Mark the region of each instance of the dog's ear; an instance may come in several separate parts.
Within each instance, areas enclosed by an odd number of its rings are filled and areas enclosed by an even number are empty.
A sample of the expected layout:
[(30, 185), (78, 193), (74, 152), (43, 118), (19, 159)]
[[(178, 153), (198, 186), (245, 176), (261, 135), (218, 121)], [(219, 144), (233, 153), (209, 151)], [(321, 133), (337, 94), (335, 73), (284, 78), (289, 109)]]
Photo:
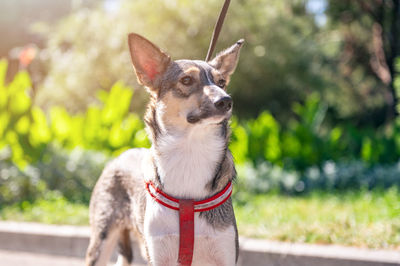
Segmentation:
[(143, 37), (139, 35), (131, 32), (128, 36), (128, 43), (130, 51), (132, 61), (139, 83), (147, 87), (151, 90), (156, 90), (160, 76), (164, 73), (171, 61), (170, 57), (162, 51), (155, 45), (148, 40)]
[(240, 50), (244, 42), (244, 40), (242, 39), (238, 41), (235, 44), (223, 51), (218, 54), (217, 55), (213, 60), (209, 62), (209, 64), (218, 70), (225, 76), (228, 78), (234, 71), (236, 67), (238, 61)]

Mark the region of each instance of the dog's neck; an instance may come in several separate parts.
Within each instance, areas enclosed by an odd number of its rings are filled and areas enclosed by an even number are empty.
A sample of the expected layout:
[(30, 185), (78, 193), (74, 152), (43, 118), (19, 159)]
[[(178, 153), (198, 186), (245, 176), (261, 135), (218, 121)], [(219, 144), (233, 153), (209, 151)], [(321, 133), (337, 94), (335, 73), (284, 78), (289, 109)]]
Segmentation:
[(222, 131), (222, 125), (210, 125), (208, 126), (196, 126), (185, 132), (165, 132), (156, 139), (153, 148), (153, 156), (155, 165), (159, 176), (159, 180), (162, 185), (163, 189), (166, 193), (178, 198), (185, 198), (202, 199), (207, 197), (213, 192), (209, 184), (213, 182), (220, 164), (226, 155), (227, 143)]

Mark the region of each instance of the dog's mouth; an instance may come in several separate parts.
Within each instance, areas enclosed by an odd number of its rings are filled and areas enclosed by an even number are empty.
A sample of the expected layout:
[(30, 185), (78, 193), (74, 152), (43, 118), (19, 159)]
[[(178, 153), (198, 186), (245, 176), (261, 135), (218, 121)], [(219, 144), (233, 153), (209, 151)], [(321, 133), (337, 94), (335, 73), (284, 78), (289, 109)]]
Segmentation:
[(229, 111), (225, 112), (211, 112), (197, 111), (199, 112), (194, 111), (189, 113), (186, 118), (187, 122), (191, 124), (196, 124), (202, 121), (207, 121), (207, 124), (219, 124), (223, 121), (230, 118), (232, 113), (230, 109)]
[(198, 122), (202, 119), (200, 116), (192, 114), (189, 114), (186, 119), (187, 119), (187, 122), (191, 124), (194, 124)]

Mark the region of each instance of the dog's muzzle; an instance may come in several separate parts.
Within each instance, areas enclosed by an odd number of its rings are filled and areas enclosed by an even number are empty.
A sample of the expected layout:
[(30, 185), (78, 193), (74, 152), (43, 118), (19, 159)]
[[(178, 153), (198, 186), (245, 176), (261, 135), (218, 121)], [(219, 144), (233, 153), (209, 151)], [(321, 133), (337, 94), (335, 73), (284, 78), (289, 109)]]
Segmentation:
[(204, 119), (213, 118), (222, 120), (227, 119), (231, 116), (231, 112), (233, 104), (232, 98), (229, 96), (223, 96), (214, 101), (208, 108), (204, 108), (204, 110), (200, 110), (192, 112), (187, 115), (186, 119), (188, 123), (194, 124)]

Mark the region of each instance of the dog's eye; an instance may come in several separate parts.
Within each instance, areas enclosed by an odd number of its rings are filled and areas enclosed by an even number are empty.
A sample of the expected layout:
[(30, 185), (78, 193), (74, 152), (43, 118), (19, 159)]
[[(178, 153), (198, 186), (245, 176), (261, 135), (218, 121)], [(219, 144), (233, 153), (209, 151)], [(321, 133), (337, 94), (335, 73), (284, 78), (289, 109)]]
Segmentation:
[(222, 88), (225, 87), (226, 83), (226, 81), (227, 80), (222, 79), (218, 80), (217, 85)]
[(188, 86), (192, 85), (193, 81), (192, 77), (188, 76), (184, 76), (186, 77), (183, 77), (180, 81), (183, 85)]

